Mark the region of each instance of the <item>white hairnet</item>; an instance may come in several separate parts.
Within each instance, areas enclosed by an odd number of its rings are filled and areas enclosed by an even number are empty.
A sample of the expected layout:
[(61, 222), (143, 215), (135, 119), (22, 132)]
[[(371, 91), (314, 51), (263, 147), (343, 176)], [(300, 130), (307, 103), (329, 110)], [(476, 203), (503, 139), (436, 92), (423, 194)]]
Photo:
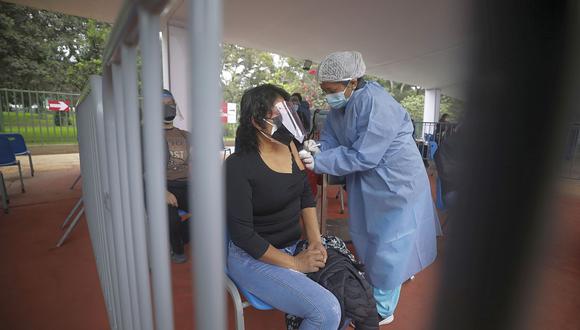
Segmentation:
[(326, 81), (331, 82), (342, 81), (355, 78), (360, 78), (365, 74), (366, 68), (361, 53), (354, 51), (343, 51), (339, 52), (335, 52), (328, 55), (319, 65), (317, 73), (318, 82), (324, 82)]

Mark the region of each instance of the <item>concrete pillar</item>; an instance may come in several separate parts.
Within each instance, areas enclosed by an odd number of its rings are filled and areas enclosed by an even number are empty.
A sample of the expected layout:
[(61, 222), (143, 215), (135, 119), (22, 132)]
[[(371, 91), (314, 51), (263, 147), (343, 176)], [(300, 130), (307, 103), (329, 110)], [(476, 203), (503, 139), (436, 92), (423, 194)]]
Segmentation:
[(423, 119), (422, 132), (420, 136), (425, 136), (425, 134), (434, 134), (436, 125), (432, 123), (439, 121), (441, 91), (439, 89), (425, 89), (425, 97)]
[(440, 110), (441, 90), (439, 89), (425, 89), (425, 98), (424, 107), (423, 122), (437, 122), (439, 119)]

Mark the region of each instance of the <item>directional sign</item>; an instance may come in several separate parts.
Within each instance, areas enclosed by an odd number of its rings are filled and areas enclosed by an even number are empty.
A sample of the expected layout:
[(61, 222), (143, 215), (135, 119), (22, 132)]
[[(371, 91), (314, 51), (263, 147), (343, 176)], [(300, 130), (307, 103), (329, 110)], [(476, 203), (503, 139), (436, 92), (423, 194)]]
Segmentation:
[(69, 105), (71, 101), (67, 100), (63, 101), (59, 100), (48, 100), (48, 109), (51, 111), (62, 111), (66, 112), (70, 111)]
[(237, 104), (233, 103), (230, 103), (222, 102), (220, 112), (220, 117), (222, 124), (235, 124), (237, 121), (236, 113), (237, 109)]

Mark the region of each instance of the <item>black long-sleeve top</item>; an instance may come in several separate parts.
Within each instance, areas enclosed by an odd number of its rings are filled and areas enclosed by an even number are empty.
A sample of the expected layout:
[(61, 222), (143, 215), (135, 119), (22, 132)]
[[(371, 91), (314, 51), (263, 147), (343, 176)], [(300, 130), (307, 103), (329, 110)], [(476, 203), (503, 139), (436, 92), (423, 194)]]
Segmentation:
[(249, 153), (235, 153), (226, 160), (227, 225), (231, 240), (239, 247), (256, 259), (262, 257), (270, 244), (277, 248), (284, 248), (296, 242), (301, 236), (299, 218), (302, 209), (316, 206), (305, 172), (300, 170), (293, 159), (292, 168), (292, 173), (283, 173), (275, 172), (267, 166), (257, 152)]

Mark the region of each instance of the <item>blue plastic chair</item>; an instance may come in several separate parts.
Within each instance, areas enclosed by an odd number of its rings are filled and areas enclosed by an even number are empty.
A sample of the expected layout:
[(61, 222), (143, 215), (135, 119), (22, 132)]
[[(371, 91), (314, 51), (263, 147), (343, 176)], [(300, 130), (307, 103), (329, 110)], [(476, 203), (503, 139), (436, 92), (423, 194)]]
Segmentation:
[(429, 160), (434, 160), (435, 154), (438, 148), (438, 144), (434, 141), (430, 141), (431, 142), (428, 142), (429, 153), (428, 151)]
[(16, 159), (15, 154), (8, 139), (4, 136), (0, 136), (0, 167), (14, 166), (18, 167), (22, 193), (25, 192), (20, 161)]
[(31, 154), (27, 147), (24, 139), (22, 135), (17, 133), (2, 133), (0, 136), (7, 137), (10, 143), (15, 156), (21, 156), (28, 155), (29, 161), (31, 176), (34, 176), (34, 171), (32, 159)]
[[(243, 310), (248, 307), (251, 306), (259, 310), (270, 310), (275, 309), (245, 289), (239, 286), (229, 277), (226, 264), (225, 274), (226, 272), (226, 288), (228, 292), (232, 298), (236, 315), (235, 314), (236, 326), (236, 330), (245, 330), (244, 319), (244, 315)], [(228, 232), (226, 235), (226, 260), (227, 256), (228, 246), (230, 241)], [(243, 302), (240, 293), (240, 291), (247, 301)]]

